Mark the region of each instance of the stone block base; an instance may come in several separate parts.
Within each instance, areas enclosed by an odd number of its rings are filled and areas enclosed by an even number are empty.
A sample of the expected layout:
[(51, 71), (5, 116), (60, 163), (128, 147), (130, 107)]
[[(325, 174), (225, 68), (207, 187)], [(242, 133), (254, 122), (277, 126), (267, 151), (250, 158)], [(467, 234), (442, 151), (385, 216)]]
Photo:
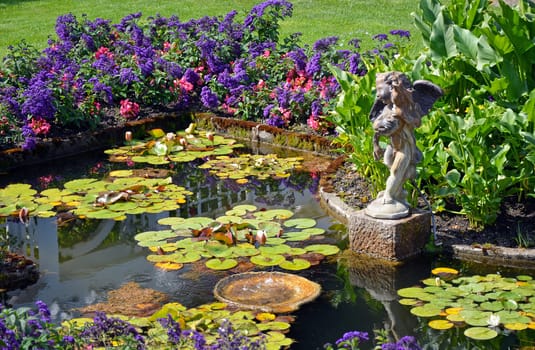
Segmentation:
[(357, 212), (348, 219), (348, 230), (351, 250), (360, 253), (383, 259), (399, 261), (415, 256), (422, 252), (431, 232), (431, 213), (427, 211), (413, 209), (412, 214), (407, 217), (399, 219), (378, 219), (366, 215), (363, 210)]

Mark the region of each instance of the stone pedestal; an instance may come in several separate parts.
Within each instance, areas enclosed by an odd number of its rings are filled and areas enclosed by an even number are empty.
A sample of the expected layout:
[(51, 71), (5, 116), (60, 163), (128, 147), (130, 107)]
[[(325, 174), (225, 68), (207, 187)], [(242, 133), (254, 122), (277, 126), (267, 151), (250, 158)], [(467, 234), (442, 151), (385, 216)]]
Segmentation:
[(351, 250), (379, 258), (397, 261), (406, 259), (419, 254), (423, 251), (425, 245), (428, 241), (431, 230), (431, 212), (413, 209), (411, 215), (400, 219), (380, 219), (371, 217), (365, 214), (364, 210), (359, 211), (350, 216), (348, 222), (348, 230)]

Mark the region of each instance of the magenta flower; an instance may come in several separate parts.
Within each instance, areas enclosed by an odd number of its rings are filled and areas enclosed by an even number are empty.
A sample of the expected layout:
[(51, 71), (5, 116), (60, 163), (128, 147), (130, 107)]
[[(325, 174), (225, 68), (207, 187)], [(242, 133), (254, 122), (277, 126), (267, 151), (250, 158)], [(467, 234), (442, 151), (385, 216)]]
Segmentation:
[(40, 135), (38, 134), (47, 135), (50, 130), (51, 125), (44, 119), (40, 118), (32, 118), (32, 119), (29, 125), (30, 127), (33, 131), (35, 135)]
[(127, 99), (120, 101), (120, 115), (126, 118), (135, 118), (139, 113), (140, 108), (138, 104), (134, 102)]

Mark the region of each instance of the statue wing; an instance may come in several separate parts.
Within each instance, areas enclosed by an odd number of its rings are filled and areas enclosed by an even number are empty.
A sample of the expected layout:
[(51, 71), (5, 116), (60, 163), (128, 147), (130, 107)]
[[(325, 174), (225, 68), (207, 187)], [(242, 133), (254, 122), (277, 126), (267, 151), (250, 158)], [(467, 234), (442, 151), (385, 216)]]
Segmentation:
[(382, 112), (386, 105), (381, 99), (377, 98), (374, 103), (370, 112), (369, 117), (371, 121), (374, 121)]
[(420, 105), (423, 115), (427, 114), (432, 107), (436, 100), (442, 96), (443, 92), (441, 88), (433, 83), (429, 81), (425, 80), (416, 80), (413, 84), (413, 100)]

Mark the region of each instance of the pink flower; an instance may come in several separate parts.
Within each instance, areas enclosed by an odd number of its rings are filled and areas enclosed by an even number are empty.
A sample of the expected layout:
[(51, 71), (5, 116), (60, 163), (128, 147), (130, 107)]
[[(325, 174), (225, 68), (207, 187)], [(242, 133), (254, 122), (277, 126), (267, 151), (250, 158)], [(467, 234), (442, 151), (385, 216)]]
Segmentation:
[(314, 130), (318, 130), (320, 126), (319, 121), (314, 118), (315, 117), (311, 115), (307, 120), (307, 125)]
[(32, 118), (32, 119), (29, 125), (30, 127), (36, 135), (42, 134), (45, 135), (50, 131), (50, 124), (45, 120), (41, 118)]
[(132, 118), (136, 117), (139, 113), (140, 108), (138, 104), (134, 102), (127, 99), (120, 101), (120, 115), (126, 118)]
[(271, 52), (269, 51), (271, 50), (265, 50), (263, 53), (263, 57), (267, 58), (270, 57)]
[(176, 79), (173, 81), (175, 88), (178, 87), (187, 92), (191, 92), (194, 88), (193, 84), (192, 84), (183, 77), (180, 80)]
[(98, 59), (103, 55), (111, 59), (112, 57), (113, 59), (113, 53), (111, 53), (107, 47), (100, 47), (95, 53), (95, 58)]

